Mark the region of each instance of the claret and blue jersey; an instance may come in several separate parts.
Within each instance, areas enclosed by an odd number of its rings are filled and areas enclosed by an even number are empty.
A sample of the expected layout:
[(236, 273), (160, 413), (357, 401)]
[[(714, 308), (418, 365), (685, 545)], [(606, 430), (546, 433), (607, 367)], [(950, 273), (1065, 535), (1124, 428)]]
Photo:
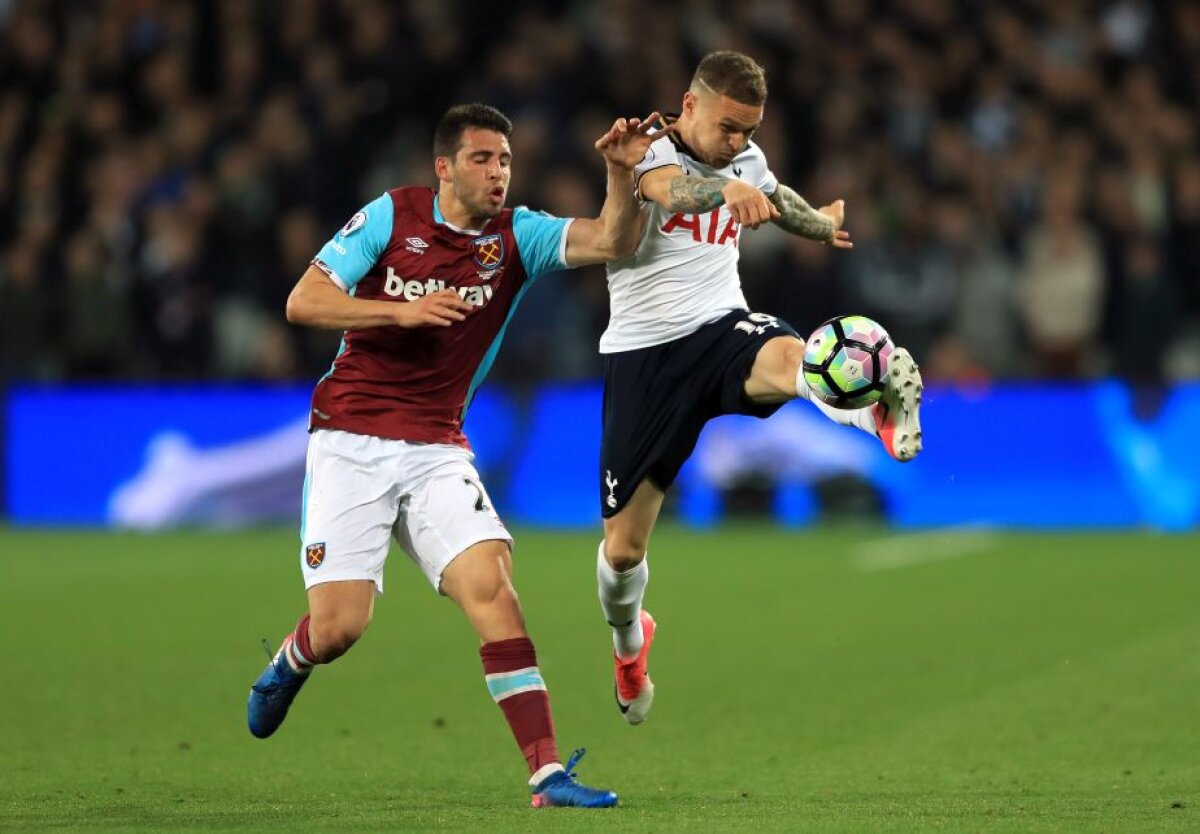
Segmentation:
[(461, 428), (465, 408), (491, 366), (517, 303), (536, 278), (547, 272), (565, 269), (566, 234), (570, 221), (520, 207), (502, 211), (481, 230), (461, 230), (446, 222), (438, 209), (435, 192), (428, 188), (398, 188), (387, 192), (364, 207), (320, 250), (313, 262), (342, 289), (359, 298), (408, 304), (440, 289), (454, 289), (473, 309), (464, 321), (445, 327), (402, 328), (394, 326), (348, 330), (330, 372), (317, 383), (309, 422), (312, 428), (332, 428), (391, 439), (468, 445)]

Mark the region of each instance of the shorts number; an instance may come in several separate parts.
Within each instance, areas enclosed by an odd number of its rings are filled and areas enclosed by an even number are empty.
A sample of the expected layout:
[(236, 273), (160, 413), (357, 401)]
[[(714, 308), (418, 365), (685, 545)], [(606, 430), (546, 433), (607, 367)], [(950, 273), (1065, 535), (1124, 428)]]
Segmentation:
[(747, 321), (740, 321), (735, 324), (734, 329), (740, 330), (750, 335), (762, 335), (767, 329), (780, 327), (779, 326), (777, 317), (761, 313), (749, 313)]
[(464, 478), (463, 482), (474, 489), (477, 494), (477, 498), (474, 509), (478, 512), (491, 512), (491, 507), (486, 503), (485, 494), (481, 485), (474, 481)]

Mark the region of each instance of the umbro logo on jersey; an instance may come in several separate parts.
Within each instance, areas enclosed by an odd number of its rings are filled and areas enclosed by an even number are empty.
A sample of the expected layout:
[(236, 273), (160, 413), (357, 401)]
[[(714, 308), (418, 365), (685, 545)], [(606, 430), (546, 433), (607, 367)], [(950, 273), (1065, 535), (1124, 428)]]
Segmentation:
[(426, 241), (418, 237), (407, 237), (405, 249), (410, 252), (420, 255), (424, 254), (429, 245)]

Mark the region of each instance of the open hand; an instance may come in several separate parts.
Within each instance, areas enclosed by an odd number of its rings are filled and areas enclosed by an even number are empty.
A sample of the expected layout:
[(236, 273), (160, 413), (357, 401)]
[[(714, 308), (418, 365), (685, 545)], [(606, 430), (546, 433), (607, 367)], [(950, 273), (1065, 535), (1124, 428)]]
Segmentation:
[[(632, 170), (644, 157), (649, 146), (674, 130), (674, 126), (668, 126), (660, 124), (661, 115), (656, 111), (645, 118), (617, 119), (610, 130), (596, 141), (595, 147), (604, 157), (608, 164), (626, 170)], [(651, 135), (650, 131), (657, 125), (660, 129)]]
[(830, 218), (833, 223), (834, 232), (832, 237), (824, 242), (837, 248), (853, 248), (849, 233), (841, 229), (844, 222), (844, 200), (839, 199), (828, 205), (818, 208), (819, 212)]

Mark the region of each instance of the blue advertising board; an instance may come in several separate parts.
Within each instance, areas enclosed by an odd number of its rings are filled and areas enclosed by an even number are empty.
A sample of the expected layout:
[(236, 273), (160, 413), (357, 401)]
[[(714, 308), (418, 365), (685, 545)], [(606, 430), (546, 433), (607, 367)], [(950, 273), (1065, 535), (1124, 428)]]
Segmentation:
[[(767, 421), (731, 416), (711, 422), (676, 485), (676, 511), (685, 521), (702, 526), (720, 519), (727, 490), (749, 476), (775, 484), (775, 515), (785, 524), (805, 524), (817, 515), (814, 485), (829, 477), (849, 474), (875, 486), (889, 522), (908, 527), (977, 523), (1020, 528), (1133, 527), (1179, 530), (1200, 525), (1200, 450), (1194, 440), (1200, 421), (1200, 385), (1182, 386), (1170, 391), (1152, 417), (1137, 416), (1132, 392), (1119, 382), (1074, 386), (1010, 385), (974, 390), (929, 388), (922, 411), (926, 451), (906, 466), (891, 461), (872, 437), (832, 424), (806, 403), (791, 403)], [(116, 525), (151, 529), (185, 524), (234, 525), (293, 519), (298, 516), (309, 387), (25, 387), (9, 391), (5, 403), (5, 514), (10, 523), (40, 525)], [(598, 525), (602, 478), (598, 465), (601, 395), (599, 385), (545, 386), (521, 401), (494, 386), (479, 393), (466, 422), (479, 467), (500, 510), (512, 522), (554, 526)]]

